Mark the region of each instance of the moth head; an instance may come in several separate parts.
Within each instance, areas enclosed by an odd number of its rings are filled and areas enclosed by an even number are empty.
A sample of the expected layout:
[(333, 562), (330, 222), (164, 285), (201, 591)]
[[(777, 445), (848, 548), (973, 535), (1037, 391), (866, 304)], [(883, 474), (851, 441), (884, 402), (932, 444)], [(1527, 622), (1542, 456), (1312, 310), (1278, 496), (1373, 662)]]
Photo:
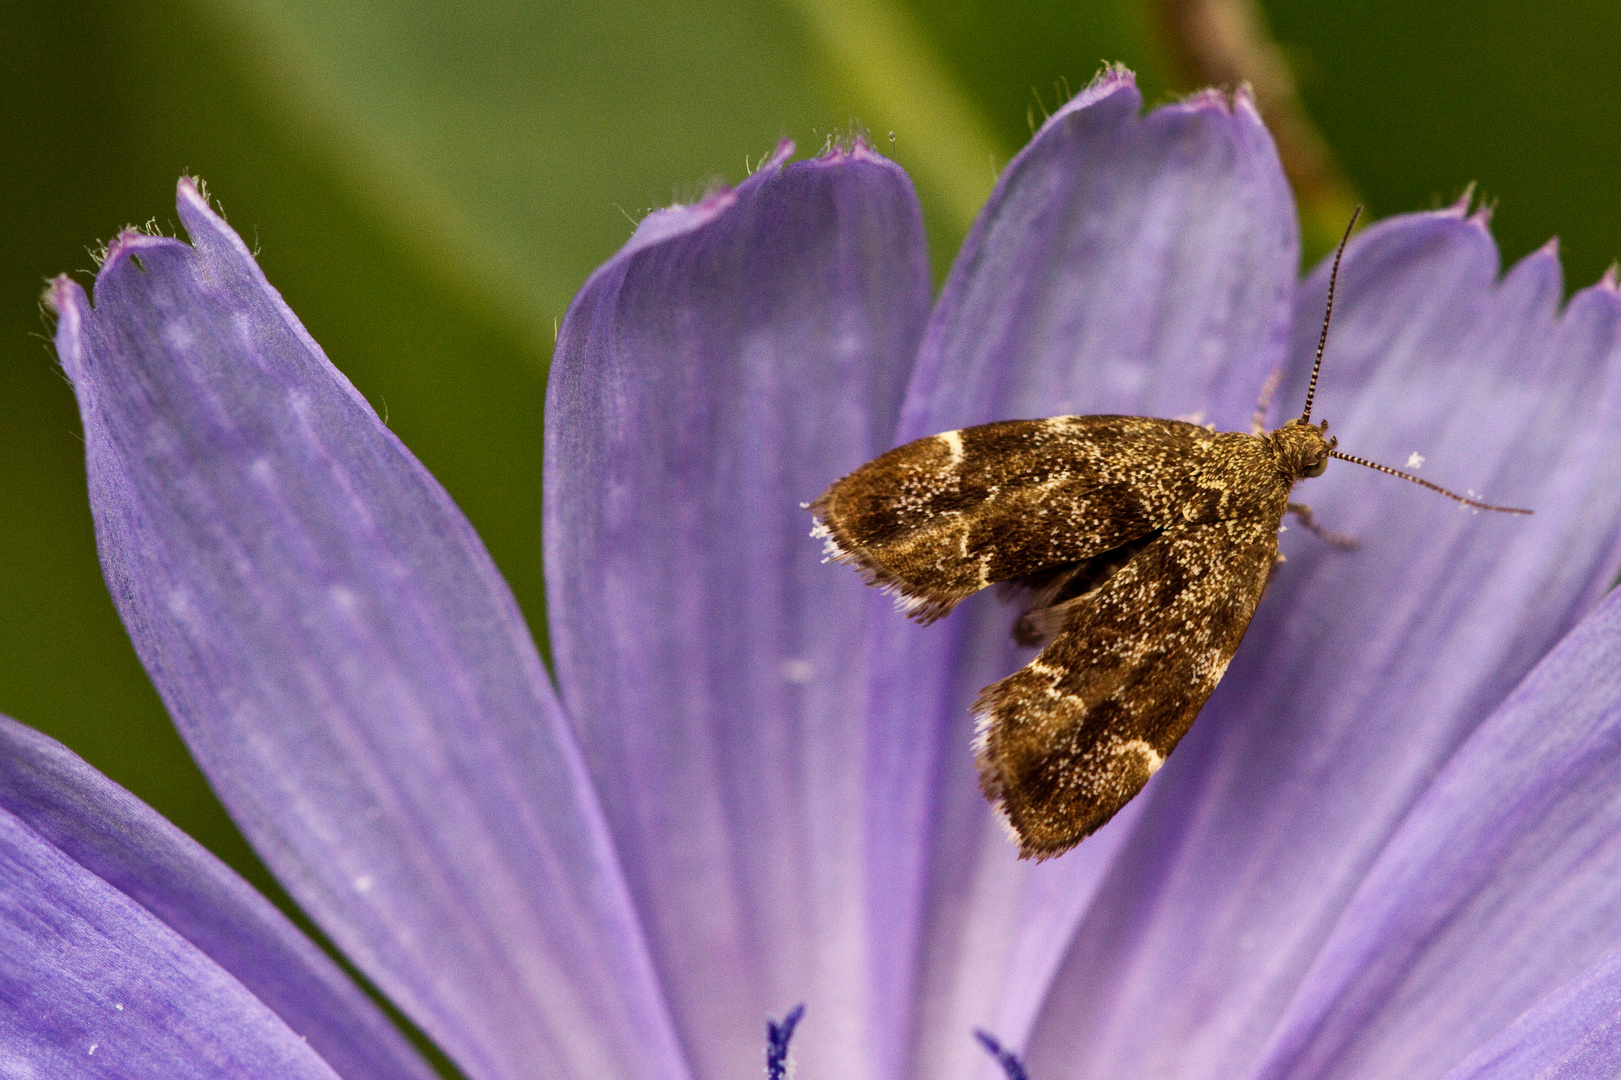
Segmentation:
[(1315, 424), (1300, 418), (1289, 420), (1283, 427), (1273, 432), (1270, 438), (1281, 471), (1292, 480), (1322, 476), (1330, 456), (1337, 445), (1337, 439), (1327, 435), (1328, 421)]

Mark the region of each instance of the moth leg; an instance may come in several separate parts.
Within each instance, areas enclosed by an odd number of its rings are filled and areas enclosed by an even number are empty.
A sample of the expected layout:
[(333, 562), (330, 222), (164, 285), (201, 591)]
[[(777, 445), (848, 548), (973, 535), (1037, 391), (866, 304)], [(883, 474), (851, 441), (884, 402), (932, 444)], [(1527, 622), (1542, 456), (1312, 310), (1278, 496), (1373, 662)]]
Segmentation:
[[(1047, 611), (1054, 611), (1054, 605), (1063, 606), (1063, 598), (1073, 584), (1078, 584), (1082, 593), (1090, 582), (1075, 580), (1089, 570), (1085, 563), (1071, 563), (1001, 583), (997, 587), (997, 595), (1020, 605), (1020, 616), (1013, 621), (1013, 642), (1022, 645), (1045, 645), (1058, 629), (1047, 629)], [(1058, 628), (1062, 628), (1064, 616), (1060, 615)]]
[(1281, 367), (1273, 370), (1268, 376), (1263, 384), (1252, 421), (1251, 431), (1252, 435), (1261, 436), (1265, 434), (1265, 417), (1276, 391), (1280, 385), (1284, 372)]
[(1287, 507), (1288, 512), (1296, 517), (1302, 526), (1320, 539), (1343, 550), (1358, 550), (1360, 543), (1356, 537), (1333, 532), (1322, 527), (1316, 522), (1309, 506), (1290, 502)]
[(1050, 606), (1084, 568), (1084, 563), (1070, 563), (1057, 566), (1022, 577), (999, 582), (994, 587), (995, 593), (1001, 601), (1018, 604), (1023, 610)]
[(1062, 630), (1076, 608), (1090, 600), (1090, 595), (1082, 595), (1054, 604), (1031, 608), (1020, 615), (1013, 626), (1013, 638), (1016, 644), (1023, 646), (1044, 646)]

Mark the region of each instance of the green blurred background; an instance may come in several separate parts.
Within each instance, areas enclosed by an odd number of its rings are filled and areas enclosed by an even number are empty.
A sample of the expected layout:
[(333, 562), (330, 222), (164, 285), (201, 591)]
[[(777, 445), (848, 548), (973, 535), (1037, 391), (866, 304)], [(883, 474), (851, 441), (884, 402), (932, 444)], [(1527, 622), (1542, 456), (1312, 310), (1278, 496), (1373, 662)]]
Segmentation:
[[(38, 296), (49, 274), (93, 267), (88, 250), (124, 224), (152, 219), (172, 232), (174, 179), (185, 170), (201, 175), (312, 334), (459, 500), (504, 570), (539, 637), (544, 626), (539, 547), (542, 395), (554, 324), (583, 278), (622, 242), (645, 209), (701, 193), (716, 177), (733, 182), (784, 133), (809, 152), (858, 123), (915, 175), (938, 267), (942, 272), (996, 173), (1029, 136), (1029, 123), (1111, 59), (1135, 68), (1151, 103), (1195, 85), (1165, 2), (994, 3), (986, 0), (718, 0), (547, 4), (500, 0), (226, 0), (217, 3), (13, 0), (0, 23), (5, 221), (0, 233), (0, 282), (0, 709), (61, 739), (269, 890), (269, 879), (221, 812), (168, 722), (107, 600), (95, 557), (75, 408), (48, 344)], [(1497, 208), (1493, 227), (1509, 260), (1559, 234), (1572, 287), (1592, 282), (1621, 251), (1621, 5), (1588, 1), (1549, 6), (1493, 0), (1319, 2), (1264, 0), (1261, 7), (1311, 120), (1341, 170), (1313, 212), (1336, 223), (1353, 191), (1378, 215), (1452, 202), (1471, 180)], [(1320, 221), (1310, 233), (1315, 254), (1328, 242)]]

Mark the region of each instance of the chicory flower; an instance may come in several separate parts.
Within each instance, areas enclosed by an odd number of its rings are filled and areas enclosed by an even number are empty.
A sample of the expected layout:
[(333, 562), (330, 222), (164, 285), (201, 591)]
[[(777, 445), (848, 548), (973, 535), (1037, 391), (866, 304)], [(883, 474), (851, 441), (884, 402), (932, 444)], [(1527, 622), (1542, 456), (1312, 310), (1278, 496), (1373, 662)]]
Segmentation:
[[(182, 734), (249, 839), (334, 945), (473, 1079), (714, 1080), (758, 1074), (765, 1018), (808, 1004), (794, 1047), (802, 1074), (824, 1080), (983, 1079), (1001, 1068), (972, 1039), (978, 1027), (1020, 1051), (1032, 1077), (1600, 1076), (1621, 1068), (1621, 602), (1605, 595), (1621, 563), (1621, 295), (1610, 277), (1567, 302), (1551, 246), (1500, 274), (1484, 217), (1461, 206), (1386, 220), (1351, 241), (1317, 407), (1348, 451), (1398, 464), (1421, 452), (1426, 475), (1537, 511), (1533, 518), (1471, 514), (1420, 489), (1342, 464), (1304, 490), (1320, 520), (1363, 541), (1352, 555), (1296, 532), (1246, 641), (1194, 730), (1137, 801), (1077, 851), (1041, 866), (1020, 862), (976, 790), (969, 751), (972, 693), (1018, 664), (1006, 609), (981, 596), (935, 628), (912, 627), (843, 568), (821, 565), (800, 504), (894, 442), (996, 418), (1094, 412), (1193, 417), (1241, 430), (1269, 373), (1286, 372), (1272, 421), (1298, 408), (1327, 285), (1323, 267), (1298, 284), (1296, 215), (1271, 142), (1246, 94), (1204, 94), (1147, 114), (1128, 74), (1110, 72), (1052, 117), (1006, 171), (931, 309), (920, 210), (905, 174), (861, 144), (790, 164), (784, 148), (737, 188), (653, 214), (583, 288), (562, 327), (548, 395), (545, 538), (555, 689), (494, 566), (455, 505), (322, 354), (194, 184), (182, 181), (178, 209), (192, 242), (125, 233), (110, 247), (90, 302), (67, 278), (52, 284), (59, 354), (81, 404), (100, 555), (115, 602)], [(344, 973), (219, 862), (61, 747), (10, 721), (0, 733), (0, 1073), (22, 1076), (426, 1078), (431, 1071)]]

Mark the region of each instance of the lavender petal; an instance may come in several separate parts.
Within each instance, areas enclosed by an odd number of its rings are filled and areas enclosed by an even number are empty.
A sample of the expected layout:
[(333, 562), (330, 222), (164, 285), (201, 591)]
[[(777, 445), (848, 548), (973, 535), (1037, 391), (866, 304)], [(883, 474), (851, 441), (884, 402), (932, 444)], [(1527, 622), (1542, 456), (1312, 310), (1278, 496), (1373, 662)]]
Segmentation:
[[(1343, 553), (1296, 529), (1281, 538), (1287, 556), (1217, 694), (1157, 779), (1141, 821), (1071, 949), (1028, 1051), (1033, 1069), (1138, 1076), (1231, 1077), (1251, 1069), (1321, 946), (1379, 852), (1439, 769), (1513, 687), (1604, 593), (1621, 565), (1621, 296), (1607, 283), (1582, 291), (1560, 313), (1560, 271), (1551, 249), (1529, 256), (1498, 282), (1496, 251), (1482, 219), (1454, 209), (1387, 220), (1354, 239), (1347, 251), (1317, 406), (1347, 451), (1399, 466), (1416, 450), (1426, 458), (1421, 475), (1537, 512), (1531, 517), (1471, 512), (1420, 488), (1341, 462), (1297, 491), (1328, 527), (1360, 537), (1362, 550)], [(1319, 267), (1299, 292), (1291, 376), (1276, 411), (1285, 416), (1301, 398), (1325, 295), (1326, 267)]]
[(1539, 1080), (1606, 1080), (1621, 1073), (1621, 952), (1612, 952), (1579, 976), (1547, 996), (1446, 1075), (1446, 1080), (1515, 1080), (1522, 1077), (1535, 1077)]
[(92, 1080), (214, 1080), (220, 1077), (272, 1080), (338, 1080), (338, 1075), (301, 1036), (222, 968), (136, 902), (52, 845), (10, 812), (0, 808), (0, 1074), (10, 1077), (71, 1077)]
[(98, 543), (110, 589), (139, 652), (187, 742), (241, 828), (291, 893), (345, 953), (475, 1080), (550, 1074), (679, 1079), (686, 1074), (590, 784), (513, 600), (465, 517), (325, 357), (190, 180), (181, 183), (177, 207), (194, 244), (127, 233), (115, 241), (97, 278), (94, 311), (77, 285), (59, 278), (49, 296), (60, 316), (56, 345), (80, 401)]
[(1282, 1022), (1258, 1076), (1266, 1078), (1440, 1076), (1462, 1061), (1502, 1076), (1509, 1060), (1522, 1065), (1513, 1075), (1547, 1075), (1541, 1070), (1569, 1057), (1594, 1063), (1594, 1033), (1611, 1031), (1608, 1055), (1613, 1072), (1621, 944), (1621, 807), (1614, 780), (1621, 768), (1621, 594), (1614, 594), (1539, 666), (1449, 762), (1392, 838), (1339, 921)]
[(1292, 200), (1269, 135), (1246, 91), (1229, 100), (1213, 90), (1138, 117), (1143, 102), (1129, 72), (1111, 71), (1054, 115), (1006, 169), (960, 252), (929, 326), (903, 413), (901, 440), (990, 420), (1090, 413), (1124, 413), (1171, 417), (1197, 414), (1225, 429), (1246, 428), (1263, 377), (1286, 356), (1299, 247)]
[(547, 418), (546, 567), (559, 683), (605, 805), (677, 1023), (701, 1076), (742, 1076), (758, 1068), (761, 1017), (810, 1004), (795, 1053), (807, 1075), (852, 1076), (868, 1072), (869, 1002), (865, 990), (869, 930), (863, 915), (861, 726), (867, 590), (848, 570), (820, 563), (804, 506), (841, 475), (887, 448), (928, 305), (927, 265), (918, 202), (904, 173), (863, 146), (783, 167), (786, 147), (735, 190), (650, 216), (624, 250), (588, 281), (564, 322), (552, 369)]
[[(220, 967), (273, 1012), (345, 1080), (431, 1080), (436, 1075), (393, 1024), (333, 961), (238, 875), (147, 806), (52, 739), (0, 715), (0, 808), (44, 843), (122, 895)], [(138, 1001), (153, 990), (132, 983), (129, 998)]]
[[(1212, 92), (1140, 117), (1141, 98), (1127, 73), (1111, 72), (1055, 115), (1008, 169), (966, 243), (930, 325), (903, 415), (901, 439), (996, 419), (1107, 412), (1169, 416), (1246, 429), (1264, 379), (1285, 357), (1298, 254), (1294, 208), (1273, 146), (1246, 92), (1230, 101)], [(1131, 824), (1134, 809), (1063, 860), (1037, 867), (1021, 863), (982, 801), (972, 770), (969, 704), (978, 689), (1015, 669), (1030, 656), (1009, 642), (1010, 611), (988, 596), (973, 600), (944, 627), (917, 629), (886, 615), (877, 651), (869, 734), (887, 802), (875, 810), (876, 835), (892, 838), (872, 859), (885, 936), (876, 997), (899, 1001), (919, 997), (916, 1046), (893, 1040), (878, 1051), (885, 1068), (900, 1076), (968, 1077), (984, 1065), (961, 1051), (961, 1032), (981, 1026), (1021, 1046), (1069, 935)]]

